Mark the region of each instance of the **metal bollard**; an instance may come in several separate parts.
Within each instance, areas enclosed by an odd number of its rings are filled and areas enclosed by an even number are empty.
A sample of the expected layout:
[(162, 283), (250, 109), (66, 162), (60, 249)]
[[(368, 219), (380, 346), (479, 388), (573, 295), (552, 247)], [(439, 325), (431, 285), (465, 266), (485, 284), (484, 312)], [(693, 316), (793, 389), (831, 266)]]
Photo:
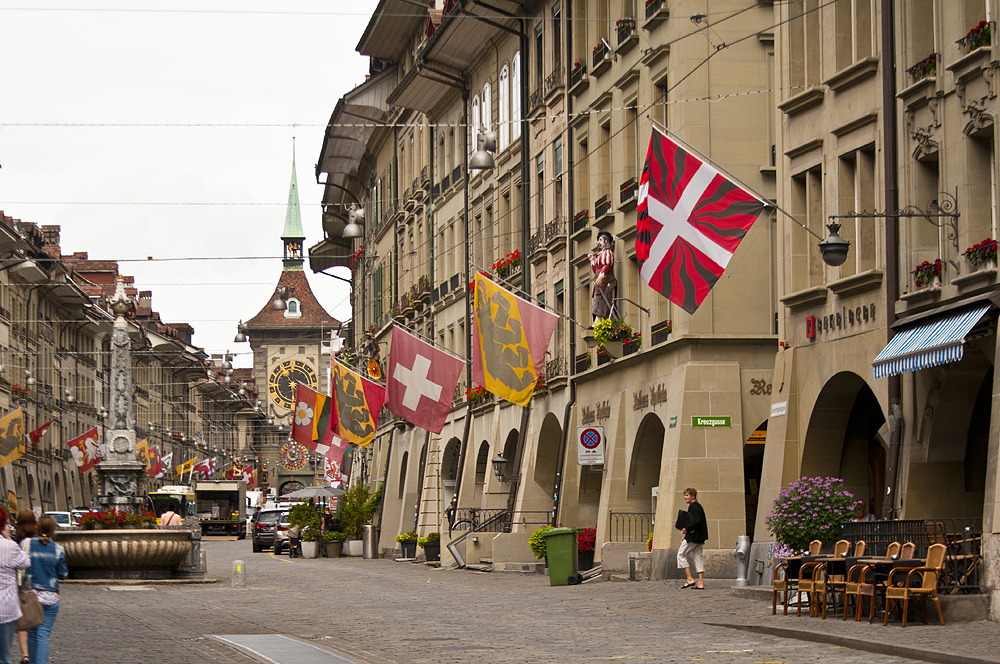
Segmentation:
[(749, 563), (749, 555), (751, 543), (749, 536), (741, 535), (737, 539), (737, 547), (733, 550), (731, 554), (737, 561), (737, 573), (736, 585), (737, 587), (750, 585), (747, 578)]
[(246, 588), (246, 574), (244, 561), (240, 560), (234, 560), (232, 564), (232, 581), (231, 588)]
[(363, 559), (376, 559), (376, 527), (373, 525), (363, 525), (363, 535), (362, 539), (363, 543)]

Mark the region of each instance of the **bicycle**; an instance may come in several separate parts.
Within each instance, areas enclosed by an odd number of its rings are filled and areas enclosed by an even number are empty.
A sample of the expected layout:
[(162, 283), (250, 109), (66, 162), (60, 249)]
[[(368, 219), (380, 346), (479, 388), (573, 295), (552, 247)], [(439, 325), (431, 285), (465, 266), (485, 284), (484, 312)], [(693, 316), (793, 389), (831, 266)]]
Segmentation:
[(455, 530), (461, 530), (460, 526), (466, 526), (466, 529), (473, 531), (477, 529), (479, 525), (479, 521), (477, 508), (469, 508), (469, 512), (470, 518), (458, 520), (449, 526), (449, 535)]

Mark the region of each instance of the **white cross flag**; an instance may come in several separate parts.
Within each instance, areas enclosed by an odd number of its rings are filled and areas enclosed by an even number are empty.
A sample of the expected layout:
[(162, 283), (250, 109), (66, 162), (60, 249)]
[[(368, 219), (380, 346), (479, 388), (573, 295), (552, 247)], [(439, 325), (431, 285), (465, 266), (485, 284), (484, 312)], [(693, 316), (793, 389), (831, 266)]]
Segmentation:
[(448, 417), (457, 383), (465, 364), (463, 360), (437, 349), (397, 326), (393, 331), (387, 371), (387, 406), (391, 412), (404, 418), (415, 425), (439, 434)]

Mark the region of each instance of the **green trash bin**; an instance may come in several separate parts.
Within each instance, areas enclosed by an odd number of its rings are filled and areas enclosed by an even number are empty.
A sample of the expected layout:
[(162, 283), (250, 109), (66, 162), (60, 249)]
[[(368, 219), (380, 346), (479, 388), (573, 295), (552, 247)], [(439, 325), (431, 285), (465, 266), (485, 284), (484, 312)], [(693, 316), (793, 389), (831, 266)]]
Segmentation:
[(578, 529), (574, 528), (562, 527), (549, 530), (544, 532), (550, 581), (551, 586), (575, 585), (581, 583), (582, 577), (578, 572)]

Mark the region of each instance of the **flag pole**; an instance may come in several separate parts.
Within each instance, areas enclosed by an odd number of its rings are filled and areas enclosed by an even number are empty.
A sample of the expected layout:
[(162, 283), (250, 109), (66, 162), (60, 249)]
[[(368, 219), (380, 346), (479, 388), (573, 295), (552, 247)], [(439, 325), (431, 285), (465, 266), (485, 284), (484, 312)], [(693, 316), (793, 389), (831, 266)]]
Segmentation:
[(394, 323), (393, 327), (398, 328), (419, 338), (428, 343), (437, 349), (461, 361), (466, 361), (466, 359), (451, 351), (430, 338), (408, 327)]
[(825, 239), (799, 221), (793, 215), (765, 197), (723, 168), (686, 142), (675, 133), (671, 131), (647, 114), (646, 116), (654, 126), (658, 130), (663, 134), (670, 136), (679, 143), (688, 151), (694, 154), (707, 163), (723, 175), (737, 184), (753, 195), (767, 207), (772, 208), (781, 213), (803, 229), (821, 241)]

